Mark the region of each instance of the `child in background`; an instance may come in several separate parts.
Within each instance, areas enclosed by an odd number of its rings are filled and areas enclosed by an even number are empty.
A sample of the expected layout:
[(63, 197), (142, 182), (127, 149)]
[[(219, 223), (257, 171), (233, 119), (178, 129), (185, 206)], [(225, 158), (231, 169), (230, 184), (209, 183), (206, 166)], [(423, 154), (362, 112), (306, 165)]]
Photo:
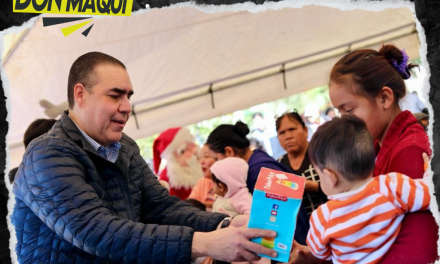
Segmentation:
[(246, 183), (248, 171), (249, 168), (247, 162), (240, 158), (233, 157), (229, 157), (216, 162), (211, 167), (212, 177), (214, 193), (218, 196), (213, 205), (213, 212), (218, 212), (226, 214), (232, 217), (241, 214), (249, 215), (252, 202), (252, 197), (247, 187)]
[[(289, 263), (317, 263), (322, 260), (330, 260), (334, 263), (378, 263), (393, 244), (400, 230), (405, 213), (420, 210), (428, 210), (430, 201), (429, 189), (424, 179), (413, 179), (399, 173), (392, 173), (372, 177), (375, 164), (375, 153), (373, 140), (362, 120), (353, 115), (346, 115), (341, 118), (336, 118), (322, 125), (313, 136), (309, 146), (310, 159), (320, 177), (323, 192), (328, 195), (329, 201), (313, 212), (310, 221), (310, 228), (307, 239), (308, 248), (295, 243)], [(425, 163), (429, 158), (424, 154)]]
[(210, 168), (215, 161), (212, 157), (209, 156), (208, 151), (209, 150), (206, 144), (205, 144), (200, 151), (200, 163), (202, 168), (203, 174), (203, 178), (200, 179), (193, 188), (191, 193), (188, 198), (197, 200), (205, 205), (207, 211), (211, 211), (215, 199), (215, 195), (213, 189), (213, 183), (211, 179), (211, 173)]
[[(211, 166), (212, 180), (214, 185), (213, 189), (217, 197), (213, 205), (213, 212), (218, 212), (226, 214), (233, 217), (237, 215), (249, 215), (250, 213), (252, 202), (252, 196), (249, 191), (246, 184), (249, 166), (245, 160), (241, 158), (229, 157), (222, 160), (217, 161)], [(246, 262), (239, 262), (241, 263), (264, 264), (271, 264), (270, 260), (266, 258), (262, 258), (258, 261)], [(214, 263), (218, 263), (215, 260)]]

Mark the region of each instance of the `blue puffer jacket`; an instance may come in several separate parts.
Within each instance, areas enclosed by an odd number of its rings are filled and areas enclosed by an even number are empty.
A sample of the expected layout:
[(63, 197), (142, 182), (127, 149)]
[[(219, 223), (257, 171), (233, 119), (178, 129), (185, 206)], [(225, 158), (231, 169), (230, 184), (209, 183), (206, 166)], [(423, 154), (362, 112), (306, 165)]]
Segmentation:
[(16, 251), (20, 263), (73, 263), (77, 264), (94, 263), (190, 263), (192, 238), (194, 231), (213, 231), (226, 215), (201, 211), (170, 195), (160, 184), (139, 153), (139, 149), (135, 142), (124, 134), (120, 141), (122, 146), (115, 164), (103, 159), (85, 139), (65, 111), (61, 118), (47, 134), (33, 141), (28, 147), (15, 179), (13, 190), (16, 197), (16, 203), (12, 217), (12, 222), (15, 227), (17, 239)]

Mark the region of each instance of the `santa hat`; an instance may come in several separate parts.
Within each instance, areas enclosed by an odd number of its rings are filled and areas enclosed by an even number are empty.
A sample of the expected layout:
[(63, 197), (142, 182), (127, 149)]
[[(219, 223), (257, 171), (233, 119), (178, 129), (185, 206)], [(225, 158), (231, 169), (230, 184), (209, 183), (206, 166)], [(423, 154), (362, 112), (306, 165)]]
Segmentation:
[(189, 130), (185, 128), (178, 127), (176, 128), (171, 128), (161, 133), (154, 141), (153, 145), (153, 149), (154, 169), (156, 173), (158, 173), (162, 158), (166, 159), (183, 143), (189, 141), (193, 142), (194, 138), (190, 133)]

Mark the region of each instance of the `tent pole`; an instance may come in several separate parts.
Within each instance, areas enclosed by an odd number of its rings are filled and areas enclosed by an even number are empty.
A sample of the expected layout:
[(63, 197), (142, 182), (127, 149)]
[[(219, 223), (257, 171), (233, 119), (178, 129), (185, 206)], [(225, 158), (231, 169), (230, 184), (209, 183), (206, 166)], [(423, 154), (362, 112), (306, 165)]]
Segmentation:
[[(415, 25), (413, 22), (399, 27), (376, 34), (363, 38), (356, 40), (330, 48), (313, 53), (302, 56), (277, 63), (248, 71), (219, 79), (208, 82), (190, 87), (184, 88), (176, 92), (165, 94), (159, 96), (138, 101), (133, 103), (138, 105), (141, 104), (152, 102), (164, 99), (164, 100), (172, 96), (179, 94), (183, 94), (187, 92), (194, 91), (210, 85), (212, 82), (213, 84), (235, 79), (241, 77), (252, 74), (256, 73), (276, 67), (278, 67), (282, 64), (287, 64), (315, 57), (319, 55), (331, 52), (345, 47), (353, 44), (365, 42), (369, 40), (384, 36), (391, 33), (410, 27), (413, 29)], [(389, 39), (385, 40), (389, 42)]]
[(214, 98), (213, 90), (212, 88), (213, 84), (211, 83), (209, 87), (208, 93), (211, 95), (211, 100), (212, 108), (215, 109)]
[[(213, 91), (220, 91), (232, 88), (236, 86), (252, 82), (261, 79), (273, 76), (281, 73), (285, 74), (286, 71), (291, 71), (303, 67), (329, 59), (342, 56), (346, 54), (349, 49), (351, 49), (352, 44), (350, 43), (346, 49), (342, 51), (332, 54), (328, 56), (297, 65), (288, 67), (282, 66), (281, 69), (276, 69), (269, 72), (263, 75), (253, 77), (227, 85), (219, 85), (215, 88), (214, 83), (211, 83), (208, 90), (202, 91), (194, 95), (172, 99), (160, 104), (142, 109), (137, 111), (136, 114), (138, 114), (153, 110), (171, 105), (193, 99), (210, 94), (211, 94), (211, 102), (214, 109), (214, 104)], [(411, 31), (404, 34), (387, 39), (384, 41), (389, 41), (401, 38), (415, 34), (417, 34)], [(376, 45), (382, 43), (382, 41), (378, 41), (373, 43), (368, 43), (368, 45), (360, 46), (361, 49), (368, 46)], [(286, 81), (284, 77), (284, 83), (286, 91), (287, 89)], [(281, 64), (285, 66), (285, 63)]]

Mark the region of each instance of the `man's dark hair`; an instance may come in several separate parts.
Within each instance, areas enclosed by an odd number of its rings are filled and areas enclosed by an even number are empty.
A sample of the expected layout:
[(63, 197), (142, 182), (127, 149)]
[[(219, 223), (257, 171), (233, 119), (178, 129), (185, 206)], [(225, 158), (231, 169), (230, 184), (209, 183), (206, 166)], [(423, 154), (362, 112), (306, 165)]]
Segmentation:
[(363, 120), (353, 115), (345, 115), (340, 118), (336, 117), (320, 126), (313, 136), (309, 145), (308, 151), (311, 162), (322, 171), (325, 168), (330, 168), (336, 171), (349, 181), (365, 179), (373, 172), (375, 164), (375, 150), (372, 136), (368, 131)]
[(109, 55), (99, 52), (91, 52), (83, 55), (78, 58), (72, 65), (69, 72), (68, 83), (68, 97), (69, 109), (73, 109), (75, 101), (74, 100), (74, 88), (76, 84), (80, 83), (84, 85), (89, 92), (91, 92), (91, 89), (98, 81), (96, 74), (94, 70), (97, 65), (104, 64), (111, 64), (115, 65), (120, 66), (124, 69), (126, 69), (125, 65), (117, 59)]
[(56, 120), (54, 119), (38, 119), (36, 120), (30, 124), (25, 133), (24, 136), (23, 142), (26, 148), (32, 140), (48, 132), (56, 122)]

